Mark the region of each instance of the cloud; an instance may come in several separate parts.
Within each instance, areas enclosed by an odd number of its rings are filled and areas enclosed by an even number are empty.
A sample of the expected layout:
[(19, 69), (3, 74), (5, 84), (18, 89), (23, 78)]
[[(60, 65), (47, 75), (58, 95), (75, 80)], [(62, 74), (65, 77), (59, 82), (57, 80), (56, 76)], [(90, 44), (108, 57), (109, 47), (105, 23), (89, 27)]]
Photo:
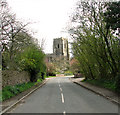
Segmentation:
[(35, 22), (37, 22), (30, 25), (30, 28), (37, 32), (34, 36), (35, 36), (40, 42), (41, 38), (45, 38), (46, 40), (45, 52), (47, 53), (51, 53), (52, 51), (52, 44), (53, 38), (60, 37), (66, 33), (61, 33), (62, 29), (65, 28), (66, 24), (69, 20), (69, 16), (71, 13), (74, 6), (76, 2), (76, 0), (9, 0), (8, 2), (10, 6), (11, 7), (13, 12), (16, 13), (17, 18), (27, 21)]

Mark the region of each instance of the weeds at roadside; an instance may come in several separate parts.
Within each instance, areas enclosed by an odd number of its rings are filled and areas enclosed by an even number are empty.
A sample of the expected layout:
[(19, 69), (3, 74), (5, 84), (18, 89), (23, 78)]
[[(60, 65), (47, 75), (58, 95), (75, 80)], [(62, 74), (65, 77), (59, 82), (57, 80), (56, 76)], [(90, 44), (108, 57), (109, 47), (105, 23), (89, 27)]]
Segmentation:
[(24, 91), (25, 91), (33, 86), (38, 84), (38, 83), (42, 82), (42, 79), (38, 79), (37, 82), (33, 83), (34, 82), (31, 82), (20, 84), (13, 86), (8, 86), (4, 87), (0, 93), (0, 102), (3, 101), (4, 101), (11, 98), (11, 97), (15, 96)]
[(111, 80), (112, 81), (109, 80), (104, 80), (98, 79), (100, 80), (93, 79), (95, 80), (84, 80), (81, 82), (85, 82), (98, 86), (109, 89), (109, 90), (114, 91), (116, 90), (116, 86), (114, 81), (113, 83), (114, 79), (113, 81)]

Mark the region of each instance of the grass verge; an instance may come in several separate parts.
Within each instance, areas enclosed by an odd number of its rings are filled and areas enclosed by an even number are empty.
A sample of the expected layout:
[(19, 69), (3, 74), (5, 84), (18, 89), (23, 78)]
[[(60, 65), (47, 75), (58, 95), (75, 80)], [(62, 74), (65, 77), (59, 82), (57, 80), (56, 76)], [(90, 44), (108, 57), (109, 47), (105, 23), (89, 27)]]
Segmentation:
[(93, 80), (84, 80), (81, 82), (85, 82), (98, 86), (108, 89), (112, 91), (116, 91), (116, 86), (114, 80), (109, 81), (111, 80), (103, 80), (99, 79), (95, 79)]
[(45, 76), (45, 78), (55, 77), (57, 76)]
[(38, 79), (37, 82), (33, 83), (31, 82), (20, 84), (13, 86), (7, 86), (2, 89), (2, 91), (0, 91), (0, 102), (4, 101), (11, 98), (11, 97), (15, 96), (24, 91), (25, 91), (33, 86), (38, 84), (38, 83), (42, 82), (42, 79)]

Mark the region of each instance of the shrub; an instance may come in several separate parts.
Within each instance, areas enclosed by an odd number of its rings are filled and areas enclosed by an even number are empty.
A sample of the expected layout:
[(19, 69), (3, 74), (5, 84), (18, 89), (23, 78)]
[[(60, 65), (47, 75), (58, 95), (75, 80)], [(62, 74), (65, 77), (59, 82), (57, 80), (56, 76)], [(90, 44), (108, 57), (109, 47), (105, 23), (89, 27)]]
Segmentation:
[(20, 62), (22, 69), (29, 72), (31, 76), (30, 79), (31, 82), (37, 81), (37, 74), (40, 72), (45, 72), (46, 68), (44, 61), (44, 58), (45, 54), (41, 51), (43, 50), (36, 48), (35, 46), (33, 47), (29, 47), (25, 49), (21, 56), (21, 61)]

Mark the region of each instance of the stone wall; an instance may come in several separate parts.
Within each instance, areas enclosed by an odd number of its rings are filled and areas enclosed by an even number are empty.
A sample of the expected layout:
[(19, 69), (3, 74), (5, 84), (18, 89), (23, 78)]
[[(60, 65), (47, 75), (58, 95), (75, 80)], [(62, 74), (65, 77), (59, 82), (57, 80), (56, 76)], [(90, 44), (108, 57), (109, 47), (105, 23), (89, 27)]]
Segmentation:
[(13, 71), (6, 70), (2, 71), (2, 87), (4, 87), (10, 85), (14, 85), (23, 83), (31, 81), (30, 80), (30, 76), (27, 72), (23, 71), (24, 72)]

